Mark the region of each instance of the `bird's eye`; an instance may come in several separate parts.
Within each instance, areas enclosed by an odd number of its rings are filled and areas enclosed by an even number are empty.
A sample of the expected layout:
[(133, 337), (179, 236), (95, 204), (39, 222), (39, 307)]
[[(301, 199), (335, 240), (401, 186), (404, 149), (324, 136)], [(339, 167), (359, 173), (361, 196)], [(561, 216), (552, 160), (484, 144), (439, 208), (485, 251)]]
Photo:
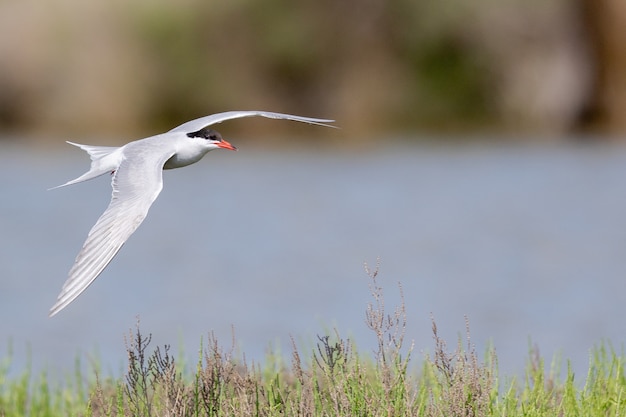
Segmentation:
[(202, 138), (207, 140), (216, 141), (220, 141), (222, 140), (221, 135), (217, 132), (211, 129), (201, 129), (201, 130), (194, 132), (188, 133), (187, 136), (191, 138)]

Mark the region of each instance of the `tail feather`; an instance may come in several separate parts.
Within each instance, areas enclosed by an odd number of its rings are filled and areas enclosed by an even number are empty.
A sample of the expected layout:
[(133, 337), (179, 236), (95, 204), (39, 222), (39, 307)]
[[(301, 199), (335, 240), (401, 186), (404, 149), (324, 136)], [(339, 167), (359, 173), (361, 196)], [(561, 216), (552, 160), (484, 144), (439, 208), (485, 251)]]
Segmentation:
[(79, 144), (67, 141), (67, 143), (80, 148), (88, 153), (92, 162), (88, 172), (75, 179), (58, 186), (48, 189), (52, 190), (92, 179), (99, 176), (116, 170), (119, 165), (121, 155), (114, 152), (119, 149), (119, 147), (98, 146)]
[(118, 147), (100, 146), (87, 145), (75, 143), (68, 141), (65, 142), (67, 143), (80, 148), (88, 153), (92, 161), (103, 158), (105, 156), (110, 154), (119, 148)]

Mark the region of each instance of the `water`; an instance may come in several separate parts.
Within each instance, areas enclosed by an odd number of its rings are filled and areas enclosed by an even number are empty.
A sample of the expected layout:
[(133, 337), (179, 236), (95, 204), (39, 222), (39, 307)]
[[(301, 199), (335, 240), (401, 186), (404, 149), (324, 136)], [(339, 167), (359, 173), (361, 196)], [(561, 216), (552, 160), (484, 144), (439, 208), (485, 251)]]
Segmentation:
[(314, 343), (316, 335), (336, 326), (345, 337), (351, 336), (362, 353), (375, 349), (375, 337), (365, 325), (365, 309), (370, 299), (364, 261), (373, 266), (380, 257), (379, 282), (384, 286), (388, 311), (399, 302), (397, 282), (402, 283), (408, 316), (406, 339), (415, 342), (417, 358), (433, 349), (429, 315), (433, 313), (441, 334), (452, 348), (465, 329), (464, 316), (470, 319), (472, 340), (481, 352), (490, 342), (496, 347), (502, 374), (520, 374), (525, 365), (529, 344), (536, 344), (548, 361), (555, 353), (571, 360), (578, 379), (585, 376), (590, 348), (608, 339), (619, 349), (626, 337), (626, 186), (626, 149), (618, 147), (407, 147), (390, 145), (374, 152), (263, 151), (243, 148), (240, 152), (215, 152), (196, 165), (165, 173), (165, 187), (143, 224), (97, 281), (65, 310), (51, 320), (46, 316), (88, 231), (108, 203), (110, 192), (108, 177), (54, 191), (45, 190), (85, 172), (89, 158), (70, 146), (54, 152), (6, 146), (0, 149), (0, 315), (0, 356), (5, 356), (10, 342), (15, 352), (13, 370), (19, 373), (29, 357), (34, 369), (46, 368), (61, 375), (71, 370), (78, 355), (85, 364), (97, 356), (106, 372), (121, 374), (125, 363), (124, 338), (140, 316), (142, 332), (153, 334), (153, 344), (171, 343), (176, 351), (182, 346), (193, 361), (202, 337), (213, 331), (224, 346), (229, 346), (234, 326), (238, 347), (249, 359), (260, 360), (271, 343), (288, 354), (290, 335), (307, 351)]

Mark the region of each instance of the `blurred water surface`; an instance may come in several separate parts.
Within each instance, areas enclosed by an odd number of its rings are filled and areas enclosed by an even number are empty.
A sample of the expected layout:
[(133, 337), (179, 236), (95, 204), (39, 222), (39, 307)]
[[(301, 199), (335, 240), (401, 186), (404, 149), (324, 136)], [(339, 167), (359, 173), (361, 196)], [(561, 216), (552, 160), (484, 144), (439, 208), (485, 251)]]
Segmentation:
[(51, 192), (46, 189), (82, 174), (88, 168), (88, 156), (70, 146), (54, 151), (4, 145), (0, 150), (0, 316), (0, 357), (13, 345), (15, 370), (20, 372), (29, 357), (35, 370), (47, 367), (54, 375), (70, 372), (78, 355), (85, 364), (97, 356), (106, 372), (121, 373), (125, 363), (124, 338), (140, 316), (142, 331), (153, 334), (153, 345), (167, 343), (183, 348), (193, 361), (201, 341), (212, 330), (224, 346), (229, 346), (234, 326), (239, 349), (250, 360), (260, 360), (271, 343), (288, 355), (290, 334), (307, 351), (316, 340), (314, 336), (335, 325), (345, 337), (351, 336), (362, 353), (375, 349), (375, 336), (366, 328), (364, 311), (370, 299), (364, 261), (374, 266), (380, 256), (380, 283), (384, 286), (388, 311), (399, 302), (397, 283), (401, 281), (408, 313), (407, 342), (414, 340), (418, 358), (433, 348), (429, 317), (432, 312), (451, 349), (465, 328), (464, 315), (470, 319), (472, 339), (480, 351), (493, 342), (503, 374), (522, 372), (530, 343), (537, 344), (547, 360), (559, 352), (571, 361), (578, 378), (584, 378), (590, 348), (606, 339), (619, 349), (626, 337), (626, 186), (626, 149), (616, 146), (594, 147), (409, 147), (387, 143), (374, 152), (290, 150), (242, 148), (240, 152), (213, 152), (196, 165), (164, 173), (165, 187), (146, 220), (98, 280), (69, 307), (51, 320), (46, 316), (87, 233), (111, 198), (108, 177)]

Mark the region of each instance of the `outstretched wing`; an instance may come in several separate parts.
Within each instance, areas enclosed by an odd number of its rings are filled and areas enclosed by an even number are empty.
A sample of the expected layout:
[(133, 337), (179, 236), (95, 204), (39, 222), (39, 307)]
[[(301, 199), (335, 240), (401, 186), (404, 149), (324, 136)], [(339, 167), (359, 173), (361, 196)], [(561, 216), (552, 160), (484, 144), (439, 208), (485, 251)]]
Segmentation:
[(208, 126), (232, 119), (257, 116), (275, 119), (283, 119), (336, 128), (337, 127), (327, 124), (334, 122), (334, 120), (313, 118), (286, 114), (263, 111), (229, 111), (199, 118), (185, 123), (169, 131), (170, 132), (181, 132), (188, 133), (197, 131)]
[(54, 306), (50, 310), (50, 316), (55, 315), (79, 296), (99, 275), (110, 262), (130, 236), (144, 220), (150, 207), (162, 189), (162, 171), (164, 163), (174, 154), (174, 149), (170, 152), (155, 151), (146, 146), (137, 146), (124, 149), (124, 158), (112, 178), (112, 198), (108, 207), (90, 231), (87, 238), (72, 267)]

